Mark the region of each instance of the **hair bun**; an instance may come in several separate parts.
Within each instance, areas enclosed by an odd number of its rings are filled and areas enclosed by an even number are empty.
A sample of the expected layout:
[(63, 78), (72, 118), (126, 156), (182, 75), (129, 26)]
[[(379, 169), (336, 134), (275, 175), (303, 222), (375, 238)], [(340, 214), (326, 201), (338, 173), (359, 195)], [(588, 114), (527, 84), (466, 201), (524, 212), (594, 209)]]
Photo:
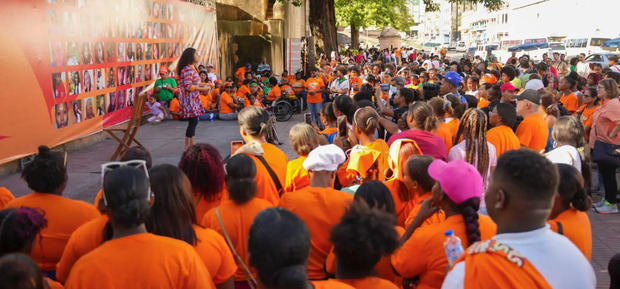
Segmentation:
[(38, 154), (43, 156), (47, 156), (49, 155), (51, 151), (50, 148), (44, 145), (42, 145), (38, 147)]

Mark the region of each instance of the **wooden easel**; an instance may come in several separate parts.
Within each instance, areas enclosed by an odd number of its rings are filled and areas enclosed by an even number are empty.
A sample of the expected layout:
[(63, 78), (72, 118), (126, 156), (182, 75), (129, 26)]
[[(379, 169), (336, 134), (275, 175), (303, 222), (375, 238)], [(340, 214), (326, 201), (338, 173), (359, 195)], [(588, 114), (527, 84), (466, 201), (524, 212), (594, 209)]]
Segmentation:
[(142, 143), (135, 137), (141, 124), (142, 116), (147, 96), (146, 89), (137, 95), (134, 103), (133, 110), (130, 120), (126, 123), (121, 124), (103, 129), (107, 133), (115, 139), (119, 144), (117, 148), (109, 160), (115, 161), (125, 154), (126, 151), (131, 147), (132, 143), (136, 143), (140, 148), (146, 149)]

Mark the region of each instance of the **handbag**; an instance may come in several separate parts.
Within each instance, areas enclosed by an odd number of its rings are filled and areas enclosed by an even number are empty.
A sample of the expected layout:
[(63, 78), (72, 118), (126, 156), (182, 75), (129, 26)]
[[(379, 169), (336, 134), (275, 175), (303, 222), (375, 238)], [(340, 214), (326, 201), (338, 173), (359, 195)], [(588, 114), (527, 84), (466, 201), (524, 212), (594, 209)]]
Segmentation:
[(620, 149), (620, 146), (608, 143), (602, 141), (596, 140), (594, 144), (593, 152), (592, 157), (595, 162), (600, 163), (611, 165), (620, 166), (620, 155), (616, 154), (616, 150)]

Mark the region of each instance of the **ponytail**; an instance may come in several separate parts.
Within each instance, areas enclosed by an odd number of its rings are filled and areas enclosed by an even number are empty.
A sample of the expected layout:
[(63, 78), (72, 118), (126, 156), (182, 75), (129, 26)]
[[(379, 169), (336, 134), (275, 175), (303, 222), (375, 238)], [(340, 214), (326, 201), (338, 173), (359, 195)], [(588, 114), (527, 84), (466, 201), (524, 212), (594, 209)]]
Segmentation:
[(572, 207), (580, 211), (585, 212), (589, 210), (592, 205), (592, 201), (590, 197), (586, 194), (585, 189), (581, 188), (575, 194), (572, 200), (570, 200), (570, 205), (571, 203)]
[(465, 224), (467, 238), (468, 240), (468, 244), (472, 244), (481, 240), (481, 235), (479, 227), (478, 216), (477, 212), (479, 208), (480, 202), (480, 198), (475, 197), (467, 200), (460, 204), (459, 205), (461, 209), (461, 213), (463, 217)]

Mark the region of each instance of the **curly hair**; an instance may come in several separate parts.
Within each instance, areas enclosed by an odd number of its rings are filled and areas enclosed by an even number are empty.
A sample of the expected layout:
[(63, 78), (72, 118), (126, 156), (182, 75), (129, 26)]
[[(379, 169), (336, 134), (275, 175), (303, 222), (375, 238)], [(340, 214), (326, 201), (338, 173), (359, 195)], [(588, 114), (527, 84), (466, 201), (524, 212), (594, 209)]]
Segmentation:
[(195, 195), (199, 193), (201, 197), (210, 202), (221, 198), (221, 193), (224, 186), (225, 173), (223, 166), (223, 162), (219, 152), (215, 147), (209, 144), (196, 144), (184, 151), (178, 166), (189, 178)]
[(61, 153), (52, 151), (46, 146), (39, 146), (38, 153), (35, 157), (34, 160), (26, 165), (23, 170), (21, 176), (26, 182), (29, 188), (36, 192), (43, 193), (61, 193), (56, 191), (61, 188), (67, 179), (67, 172), (65, 164), (65, 158)]
[(396, 222), (396, 217), (378, 208), (370, 208), (366, 202), (362, 200), (357, 200), (352, 203), (350, 208), (343, 216), (340, 222), (331, 229), (330, 240), (334, 246), (334, 251), (337, 257), (337, 266), (341, 272), (345, 272), (347, 276), (354, 278), (362, 278), (372, 275), (375, 266), (382, 256), (387, 256), (396, 250), (399, 244), (399, 237), (395, 228)]
[(47, 221), (44, 216), (44, 213), (29, 207), (22, 207), (17, 209), (13, 208), (7, 209), (0, 211), (0, 255), (4, 255), (10, 253), (24, 253), (29, 254), (33, 243), (40, 231), (47, 226)]

